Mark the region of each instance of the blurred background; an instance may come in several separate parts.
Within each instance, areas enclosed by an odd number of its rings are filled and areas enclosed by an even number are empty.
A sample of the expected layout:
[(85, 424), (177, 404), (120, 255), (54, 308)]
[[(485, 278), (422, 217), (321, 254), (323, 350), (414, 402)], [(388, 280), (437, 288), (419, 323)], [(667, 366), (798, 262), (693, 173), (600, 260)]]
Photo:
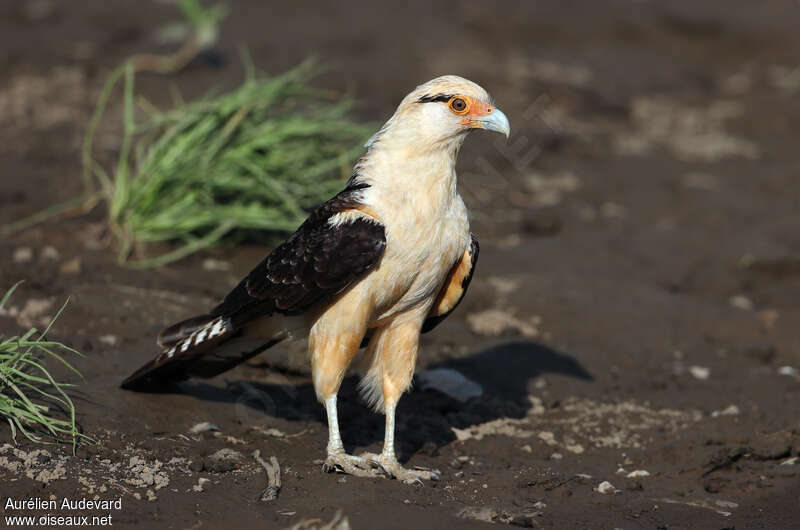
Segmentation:
[[(797, 153), (800, 136), (800, 6), (797, 2), (608, 0), (497, 2), (274, 2), (230, 0), (208, 44), (172, 73), (137, 72), (136, 92), (160, 109), (210, 93), (235, 89), (245, 78), (244, 46), (259, 71), (277, 76), (312, 56), (324, 70), (310, 83), (336, 98), (355, 98), (348, 116), (374, 130), (413, 87), (441, 74), (459, 74), (483, 86), (511, 121), (511, 139), (472, 133), (459, 157), (459, 184), (481, 246), (480, 262), (469, 294), (457, 313), (425, 340), (419, 369), (445, 365), (480, 383), (485, 396), (462, 405), (430, 390), (416, 390), (405, 401), (399, 442), (406, 457), (441, 467), (465, 454), (467, 477), (447, 491), (433, 490), (431, 504), (399, 487), (379, 485), (368, 510), (331, 482), (299, 486), (280, 501), (305, 516), (324, 501), (303, 505), (304, 496), (324, 497), (367, 523), (380, 519), (385, 501), (407, 521), (446, 521), (465, 506), (488, 506), (494, 511), (461, 514), (469, 520), (555, 525), (618, 524), (712, 526), (725, 524), (791, 527), (799, 492), (793, 458), (800, 446), (797, 400), (800, 395), (800, 160)], [(52, 333), (90, 356), (75, 362), (86, 378), (79, 420), (101, 440), (138, 436), (142, 428), (127, 421), (133, 413), (152, 432), (184, 429), (202, 418), (253, 444), (256, 438), (242, 421), (228, 420), (231, 403), (250, 403), (220, 380), (185, 395), (133, 395), (116, 390), (117, 382), (153, 353), (153, 338), (161, 326), (219, 298), (264, 255), (266, 245), (244, 238), (145, 272), (120, 265), (105, 208), (101, 205), (2, 236), (0, 273), (4, 288), (26, 279), (0, 319), (5, 327), (45, 325), (68, 295), (71, 301)], [(80, 148), (107, 77), (128, 58), (143, 54), (170, 56), (186, 41), (175, 1), (27, 1), (0, 3), (0, 224), (12, 223), (85, 193)], [(311, 430), (290, 453), (298, 473), (319, 477), (310, 462), (324, 445), (325, 422), (308, 389), (303, 354), (280, 350), (265, 362), (238, 369), (233, 379), (259, 380), (277, 406), (275, 425), (288, 431)], [(122, 145), (122, 97), (115, 95), (94, 140), (94, 158), (112, 168)], [(382, 418), (369, 418), (350, 389), (344, 442), (368, 447), (382, 437)], [(511, 418), (520, 424), (486, 438), (454, 431)], [(623, 495), (604, 497), (594, 487), (607, 478)], [(615, 473), (618, 468), (648, 470), (651, 479)], [(545, 481), (587, 475), (566, 487)], [(236, 516), (244, 523), (258, 514), (249, 507)], [(155, 444), (144, 449), (167, 455), (170, 449)], [(471, 471), (484, 474), (466, 486)], [(531, 402), (545, 408), (532, 416)], [(140, 517), (150, 521), (152, 505)]]

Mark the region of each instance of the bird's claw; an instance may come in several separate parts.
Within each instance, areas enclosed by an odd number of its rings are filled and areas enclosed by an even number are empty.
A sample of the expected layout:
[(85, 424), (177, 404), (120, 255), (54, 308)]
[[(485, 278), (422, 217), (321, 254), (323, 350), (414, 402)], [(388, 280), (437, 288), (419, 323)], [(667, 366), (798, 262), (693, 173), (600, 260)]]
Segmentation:
[(372, 453), (363, 453), (358, 457), (378, 465), (388, 477), (397, 479), (406, 484), (415, 484), (424, 485), (423, 480), (436, 481), (441, 480), (441, 473), (437, 470), (429, 470), (424, 468), (416, 467), (410, 469), (403, 467), (396, 459), (384, 455), (380, 455)]
[(361, 477), (374, 477), (379, 476), (383, 473), (383, 469), (376, 463), (364, 458), (347, 454), (343, 453), (329, 453), (327, 458), (322, 467), (323, 472), (328, 473), (339, 472)]

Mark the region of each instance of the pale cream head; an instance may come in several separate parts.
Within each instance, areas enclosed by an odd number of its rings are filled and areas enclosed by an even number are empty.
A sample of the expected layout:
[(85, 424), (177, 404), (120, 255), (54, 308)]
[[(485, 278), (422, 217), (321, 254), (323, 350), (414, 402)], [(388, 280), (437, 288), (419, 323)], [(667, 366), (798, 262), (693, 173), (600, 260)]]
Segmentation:
[(377, 141), (404, 144), (415, 143), (421, 147), (426, 146), (438, 148), (449, 146), (459, 147), (469, 130), (478, 128), (490, 130), (509, 135), (510, 129), (507, 117), (496, 107), (488, 93), (476, 83), (455, 75), (448, 75), (433, 79), (417, 87), (403, 99), (396, 111), (379, 132), (367, 143), (367, 147), (372, 147)]

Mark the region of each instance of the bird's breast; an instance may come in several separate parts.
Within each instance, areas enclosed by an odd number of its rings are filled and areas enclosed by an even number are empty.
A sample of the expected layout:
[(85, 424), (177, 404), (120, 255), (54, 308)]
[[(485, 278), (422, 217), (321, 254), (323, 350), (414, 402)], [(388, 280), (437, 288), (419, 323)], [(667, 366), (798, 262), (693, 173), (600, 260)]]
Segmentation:
[(457, 196), (437, 211), (433, 208), (425, 208), (424, 198), (417, 201), (416, 208), (397, 207), (381, 218), (386, 228), (387, 245), (381, 264), (372, 276), (375, 281), (376, 317), (380, 320), (421, 305), (430, 304), (438, 293), (450, 270), (463, 253), (469, 242), (469, 225), (463, 201)]

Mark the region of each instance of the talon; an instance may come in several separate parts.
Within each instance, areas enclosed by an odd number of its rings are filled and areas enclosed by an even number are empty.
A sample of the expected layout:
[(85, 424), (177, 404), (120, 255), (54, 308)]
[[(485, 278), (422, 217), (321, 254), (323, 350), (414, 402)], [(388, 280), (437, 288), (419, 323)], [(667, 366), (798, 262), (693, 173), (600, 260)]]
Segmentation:
[(372, 462), (363, 458), (343, 453), (330, 453), (323, 467), (323, 472), (328, 473), (342, 473), (362, 477), (374, 477), (381, 476), (380, 472)]

